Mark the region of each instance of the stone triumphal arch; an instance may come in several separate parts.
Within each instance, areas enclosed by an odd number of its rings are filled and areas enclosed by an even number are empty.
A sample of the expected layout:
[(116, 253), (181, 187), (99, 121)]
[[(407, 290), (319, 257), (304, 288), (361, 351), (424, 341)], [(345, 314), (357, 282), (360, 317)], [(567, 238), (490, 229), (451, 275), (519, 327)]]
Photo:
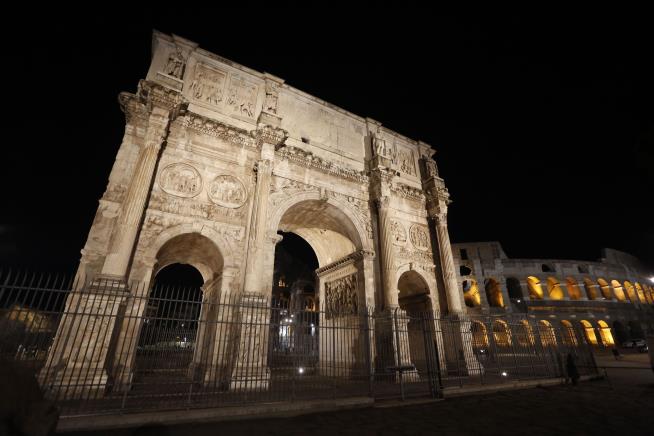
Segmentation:
[[(78, 273), (81, 285), (67, 304), (85, 308), (63, 318), (49, 358), (54, 373), (48, 375), (50, 385), (70, 384), (82, 377), (101, 388), (109, 377), (119, 385), (130, 381), (135, 352), (144, 306), (142, 302), (158, 272), (172, 263), (191, 264), (203, 276), (202, 301), (216, 302), (237, 299), (251, 309), (240, 318), (265, 319), (271, 298), (275, 249), (283, 231), (297, 234), (311, 246), (318, 260), (316, 298), (320, 309), (355, 314), (360, 311), (426, 310), (457, 314), (466, 306), (459, 288), (447, 225), (449, 195), (428, 144), (402, 136), (370, 118), (362, 118), (301, 91), (270, 74), (257, 72), (208, 52), (186, 39), (154, 32), (151, 65), (135, 93), (122, 92), (118, 99), (126, 118), (125, 132), (81, 257)], [(265, 327), (252, 327), (233, 332), (233, 339), (219, 339), (210, 332), (199, 332), (196, 354), (202, 352), (210, 368), (192, 367), (193, 377), (211, 381), (217, 365), (230, 366), (229, 385), (266, 388), (265, 375), (252, 382), (240, 368), (241, 356), (262, 356), (250, 364), (266, 374), (266, 353), (253, 348), (266, 347)], [(78, 343), (60, 343), (68, 330), (100, 313), (114, 315), (102, 318), (104, 324)], [(76, 359), (75, 347), (95, 341), (93, 355)], [(215, 350), (227, 346), (219, 340), (229, 341), (233, 361), (227, 364)], [(111, 283), (111, 291), (98, 296), (91, 290)], [(203, 308), (199, 315), (201, 320), (219, 316)], [(474, 357), (466, 356), (469, 371), (475, 371)]]

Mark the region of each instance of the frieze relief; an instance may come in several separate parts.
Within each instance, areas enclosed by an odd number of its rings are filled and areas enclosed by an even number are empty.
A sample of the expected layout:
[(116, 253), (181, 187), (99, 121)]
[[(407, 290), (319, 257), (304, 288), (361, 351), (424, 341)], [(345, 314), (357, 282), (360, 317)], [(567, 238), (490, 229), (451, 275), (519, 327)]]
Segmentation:
[(208, 185), (208, 195), (211, 201), (221, 206), (234, 209), (239, 208), (244, 205), (248, 197), (247, 191), (243, 183), (235, 177), (228, 175), (219, 175)]
[(400, 247), (397, 253), (399, 258), (400, 258), (416, 262), (417, 263), (422, 263), (430, 265), (433, 265), (434, 261), (433, 257), (430, 253), (426, 251), (416, 250), (406, 247)]
[(429, 235), (427, 226), (417, 224), (413, 224), (410, 228), (409, 233), (411, 244), (415, 247), (421, 250), (425, 250), (429, 248)]
[(202, 187), (202, 181), (199, 173), (193, 166), (183, 163), (174, 163), (165, 167), (161, 172), (159, 178), (159, 185), (162, 190), (171, 195), (188, 198), (193, 197), (199, 194)]
[(368, 183), (368, 176), (362, 171), (358, 171), (354, 169), (339, 165), (315, 155), (310, 152), (294, 146), (286, 145), (277, 151), (279, 158), (288, 160), (306, 168), (316, 169), (335, 176), (350, 179), (362, 183)]
[(236, 114), (252, 118), (254, 117), (257, 97), (257, 86), (238, 76), (232, 75), (230, 78), (230, 86), (228, 91), (227, 104), (232, 110)]
[(357, 289), (357, 276), (356, 273), (325, 283), (325, 302), (326, 318), (329, 319), (339, 315), (344, 315), (355, 314), (358, 312)]
[(391, 187), (391, 191), (400, 197), (419, 202), (424, 205), (426, 202), (426, 198), (421, 189), (412, 187), (398, 182), (394, 182)]
[(243, 130), (234, 128), (202, 116), (189, 112), (184, 118), (182, 124), (183, 126), (207, 135), (219, 138), (229, 143), (241, 146), (256, 147), (256, 139), (247, 132)]
[(245, 208), (232, 209), (220, 206), (210, 203), (202, 203), (193, 199), (183, 198), (179, 198), (172, 202), (169, 197), (153, 192), (151, 196), (149, 207), (160, 211), (179, 215), (193, 217), (199, 217), (210, 221), (233, 222), (241, 222), (245, 217)]
[(226, 73), (212, 68), (204, 64), (198, 63), (195, 68), (195, 74), (191, 83), (190, 88), (192, 97), (198, 101), (216, 106), (224, 100), (224, 90), (226, 79)]

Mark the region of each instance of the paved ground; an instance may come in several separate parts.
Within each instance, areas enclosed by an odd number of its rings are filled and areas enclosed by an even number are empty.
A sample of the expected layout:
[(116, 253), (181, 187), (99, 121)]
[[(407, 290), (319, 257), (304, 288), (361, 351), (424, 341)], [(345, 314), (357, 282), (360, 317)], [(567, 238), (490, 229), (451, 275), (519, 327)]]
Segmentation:
[(620, 434), (632, 436), (654, 434), (654, 374), (649, 367), (648, 355), (627, 355), (619, 362), (610, 357), (597, 359), (599, 365), (608, 366), (609, 380), (582, 383), (578, 386), (559, 386), (449, 399), (444, 401), (395, 407), (385, 407), (314, 414), (294, 417), (133, 429), (111, 432), (69, 433), (69, 436), (96, 435), (201, 435), (309, 435), (330, 434), (355, 435), (456, 434), (473, 435), (526, 434), (530, 436), (560, 434), (585, 435)]

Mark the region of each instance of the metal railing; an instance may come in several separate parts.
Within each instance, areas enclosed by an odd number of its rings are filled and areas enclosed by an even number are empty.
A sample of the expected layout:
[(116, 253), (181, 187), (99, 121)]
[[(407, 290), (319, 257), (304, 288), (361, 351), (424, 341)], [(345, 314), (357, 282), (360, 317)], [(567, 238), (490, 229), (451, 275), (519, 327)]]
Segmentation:
[(221, 293), (220, 286), (197, 288), (158, 286), (103, 280), (79, 282), (64, 277), (0, 272), (0, 358), (14, 360), (32, 369), (46, 395), (56, 401), (63, 415), (103, 413), (131, 410), (226, 406), (246, 403), (363, 396), (386, 398), (441, 395), (442, 388), (505, 383), (514, 381), (565, 376), (567, 356), (571, 354), (581, 374), (593, 373), (596, 367), (591, 350), (580, 330), (545, 325), (525, 317), (448, 315), (397, 308), (383, 312), (361, 307), (357, 313), (304, 310), (263, 296)]

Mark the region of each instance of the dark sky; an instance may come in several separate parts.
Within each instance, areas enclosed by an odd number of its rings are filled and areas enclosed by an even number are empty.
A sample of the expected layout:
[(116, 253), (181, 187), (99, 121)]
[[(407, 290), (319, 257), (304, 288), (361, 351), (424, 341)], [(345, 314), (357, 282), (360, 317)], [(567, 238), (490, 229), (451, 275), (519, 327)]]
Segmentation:
[(410, 7), (381, 14), (342, 9), (325, 12), (324, 8), (301, 15), (281, 9), (209, 10), (191, 4), (157, 12), (100, 10), (80, 16), (80, 10), (44, 11), (5, 28), (5, 102), (0, 217), (0, 264), (16, 264), (41, 269), (74, 269), (123, 134), (124, 120), (116, 99), (120, 91), (132, 91), (148, 71), (152, 28), (189, 38), (205, 49), (259, 71), (269, 72), (285, 79), (287, 83), (359, 115), (372, 117), (406, 136), (428, 142), (437, 150), (438, 164), (453, 199), (449, 215), (452, 241), (500, 240), (510, 257), (537, 257), (597, 259), (603, 246), (629, 251), (654, 266), (654, 70), (652, 66), (653, 28), (645, 11), (591, 15), (516, 15), (481, 13), (475, 16), (452, 16)]

